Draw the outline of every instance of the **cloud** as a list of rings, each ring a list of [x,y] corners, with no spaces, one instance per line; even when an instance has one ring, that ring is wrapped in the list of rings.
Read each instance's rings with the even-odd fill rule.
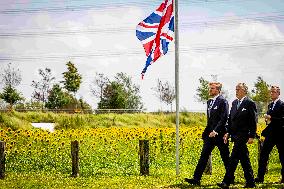
[[[186,32],[181,35],[181,46],[190,49],[196,46],[202,46],[204,49],[200,52],[188,51],[189,53],[185,56],[189,65],[184,68],[182,72],[190,72],[190,70],[194,70],[195,75],[198,77],[204,77],[209,80],[212,79],[211,75],[217,75],[219,81],[223,82],[226,89],[231,89],[229,90],[231,101],[234,96],[234,87],[237,82],[246,82],[252,88],[257,76],[263,76],[268,83],[277,83],[283,87],[283,77],[281,73],[284,68],[281,64],[284,58],[284,46],[270,45],[265,46],[260,44],[284,40],[284,35],[275,25],[258,22],[249,21],[244,23],[228,26],[217,26],[213,28],[207,28],[202,32]],[[209,48],[213,46],[217,46],[213,51]],[[185,83],[189,83],[190,79],[182,81]],[[230,47],[226,50],[221,48],[225,46]],[[194,90],[189,91],[193,96]],[[249,46],[254,44],[259,44],[255,46]],[[244,46],[241,48],[233,46]],[[206,48],[210,49],[207,52]]]
[[[7,55],[39,57],[39,59],[24,60],[16,61],[23,73],[23,85],[19,88],[28,99],[33,90],[30,86],[32,80],[37,79],[37,69],[48,67],[52,69],[58,81],[63,79],[61,74],[66,70],[66,62],[70,60],[74,62],[83,77],[83,83],[78,94],[95,107],[96,101],[90,94],[89,89],[95,72],[103,73],[111,78],[118,72],[125,72],[133,77],[134,82],[140,85],[142,97],[146,107],[150,112],[161,108],[165,109],[170,108],[160,104],[152,89],[156,84],[158,77],[163,81],[169,81],[174,84],[175,73],[174,56],[174,44],[170,43],[170,52],[148,68],[144,81],[140,77],[140,73],[143,68],[146,59],[142,45],[135,36],[135,27],[148,13],[138,7],[119,7],[104,11],[91,10],[83,12],[67,13],[61,16],[44,13],[40,14],[25,15],[17,19],[25,20],[26,24],[19,28],[34,32],[37,31],[41,32],[54,30],[63,32],[72,31],[82,31],[78,34],[39,35],[24,37],[0,38],[0,44],[1,56]],[[284,59],[284,46],[260,46],[249,46],[255,43],[263,43],[284,40],[284,35],[276,24],[248,21],[240,24],[219,25],[197,28],[184,28],[180,30],[180,107],[184,107],[189,110],[204,110],[204,105],[195,100],[194,95],[199,84],[198,80],[201,76],[208,80],[212,80],[212,75],[217,75],[218,80],[223,82],[225,89],[229,91],[230,100],[234,99],[234,89],[237,82],[246,82],[251,88],[257,76],[261,75],[270,83],[277,84],[284,88],[282,72],[284,68],[282,64]],[[45,59],[50,56],[57,56],[61,58]],[[12,27],[17,30],[16,21]],[[243,44],[243,48],[234,46]],[[195,50],[199,46],[202,50]],[[231,48],[224,49],[226,46]]]

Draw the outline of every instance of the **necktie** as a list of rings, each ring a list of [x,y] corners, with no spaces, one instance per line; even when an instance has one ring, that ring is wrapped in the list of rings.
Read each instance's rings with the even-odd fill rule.
[[[241,103],[240,99],[239,101],[238,99],[237,106],[237,108],[238,110]]]
[[[271,109],[272,110],[273,110],[275,106],[276,103],[274,101]]]
[[[208,117],[210,117],[210,111],[213,105],[214,100],[212,98],[209,102],[208,111]]]
[[[209,105],[209,109],[210,111],[213,105],[214,100],[212,99],[211,98]]]

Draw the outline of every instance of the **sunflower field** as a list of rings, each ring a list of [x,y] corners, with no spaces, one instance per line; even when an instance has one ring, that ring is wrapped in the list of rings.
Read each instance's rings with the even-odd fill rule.
[[[183,181],[185,177],[191,177],[198,161],[203,143],[201,137],[204,127],[196,126],[186,127],[184,126],[180,128],[180,147],[179,151],[180,159],[180,174],[176,177],[176,168],[175,145],[176,135],[174,127],[157,128],[125,127],[92,128],[78,129],[58,129],[53,132],[49,132],[41,129],[18,129],[4,128],[0,129],[0,140],[6,142],[6,178],[0,181],[0,188],[194,188]],[[216,188],[216,183],[222,181],[225,170],[217,148],[212,153],[212,163],[213,171],[212,175],[204,175],[201,182],[202,184],[201,188]],[[281,165],[278,156],[277,150],[274,149],[270,157],[268,174],[267,172],[264,184],[257,186],[260,188],[281,188],[282,186],[274,182],[279,182]],[[149,140],[150,144],[150,176],[140,176],[139,161],[139,140]],[[72,171],[71,156],[71,141],[75,140],[79,141],[79,156],[80,176],[77,178],[70,177]],[[257,170],[258,148],[258,143],[256,139],[253,145],[249,145],[250,156],[255,175]],[[242,170],[239,166],[236,172],[236,183],[233,187],[239,188],[245,184]],[[259,133],[263,128],[259,128]]]

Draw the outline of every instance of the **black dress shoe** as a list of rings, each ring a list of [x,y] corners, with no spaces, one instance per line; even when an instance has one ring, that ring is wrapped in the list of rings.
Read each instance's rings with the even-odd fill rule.
[[[253,183],[249,183],[251,184],[247,184],[243,187],[246,188],[255,188],[257,186]]]
[[[256,177],[254,181],[257,183],[263,183],[264,181],[265,180],[258,177]]]
[[[223,189],[229,189],[229,185],[224,182],[220,182],[222,183],[217,183],[217,187],[218,186]]]
[[[200,185],[200,181],[199,181],[195,179],[184,178],[186,179],[184,180],[190,184],[194,185],[198,185],[199,186]]]

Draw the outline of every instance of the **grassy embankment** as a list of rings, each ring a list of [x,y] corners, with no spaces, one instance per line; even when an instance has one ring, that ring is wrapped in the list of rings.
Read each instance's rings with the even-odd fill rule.
[[[29,129],[32,127],[30,123],[33,122],[52,122],[56,123],[56,129],[75,129],[98,128],[121,127],[131,127],[156,128],[175,127],[175,114],[162,114],[164,113],[156,114],[143,113],[131,114],[68,114],[45,113],[37,112],[20,113],[18,112],[12,112],[10,113],[0,113],[0,127],[4,128],[19,129]],[[200,113],[181,113],[180,118],[180,127],[197,126],[204,126],[206,121],[204,114]]]

